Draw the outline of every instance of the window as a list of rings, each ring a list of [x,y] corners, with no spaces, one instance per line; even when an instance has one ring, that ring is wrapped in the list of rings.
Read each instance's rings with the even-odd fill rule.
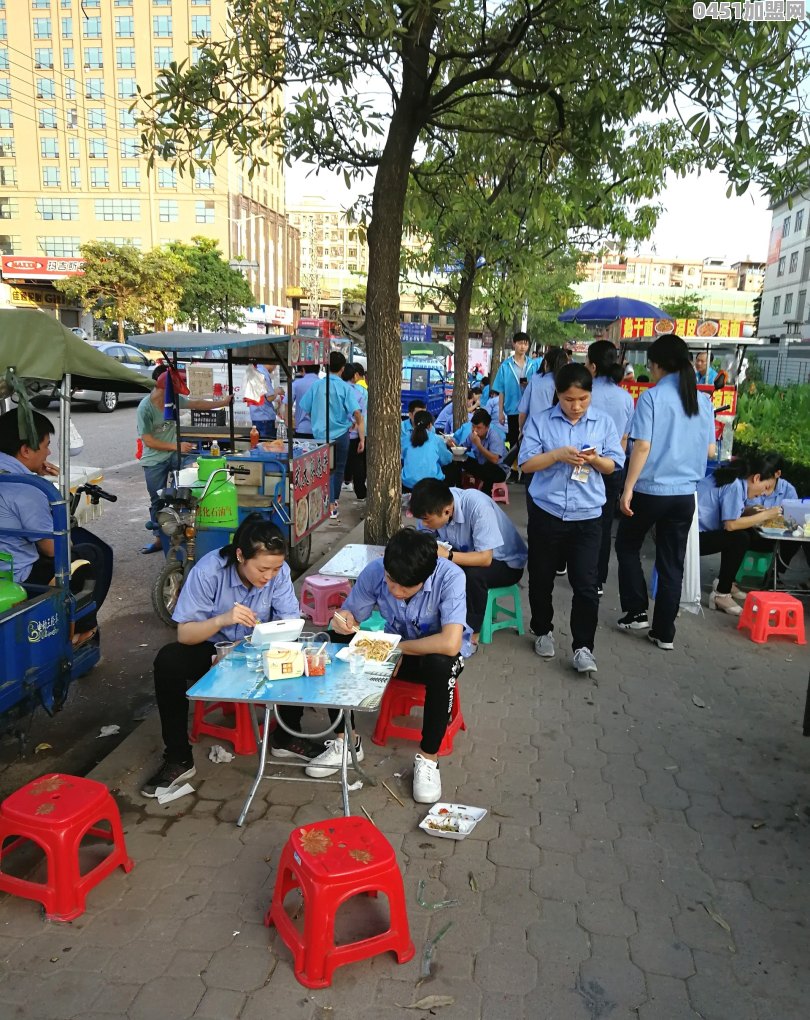
[[[96,200],[95,205],[96,218],[101,220],[140,221],[141,206],[139,200],[121,199],[109,199],[107,200]]]
[[[47,78],[37,78],[36,83],[36,92],[37,98],[52,99],[56,99],[55,79]]]
[[[116,47],[116,67],[119,69],[135,69],[135,47]]]
[[[210,15],[192,15],[191,21],[193,37],[203,36],[208,37],[211,33],[211,19]]]
[[[115,0],[114,6],[119,7],[124,7],[129,8],[133,6],[133,0]]]
[[[106,109],[91,109],[87,111],[87,126],[89,130],[104,130],[106,127]]]
[[[3,48],[0,51],[0,69],[7,70],[9,69],[9,62],[8,51]]]
[[[39,127],[44,128],[57,128],[56,112],[56,108],[44,108],[39,110]]]
[[[70,159],[76,159],[80,158],[81,151],[78,139],[72,137],[68,139],[68,155]]]
[[[790,256],[788,272],[792,274],[797,271],[798,265],[798,251],[793,251]]]
[[[8,129],[13,127],[13,122],[12,111],[9,109],[0,109],[0,128],[4,128]],[[55,124],[51,126],[55,126]]]
[[[50,9],[50,0],[32,0],[31,7],[34,9]],[[5,3],[1,6],[5,9]]]
[[[79,216],[77,199],[47,198],[39,198],[35,202],[37,215],[44,220],[78,220]]]
[[[172,15],[157,15],[153,17],[153,35],[156,37],[172,37]]]
[[[806,303],[807,291],[805,290],[798,291],[798,297],[795,318],[798,321],[803,321]]]
[[[213,171],[209,170],[203,170],[197,169],[194,173],[194,184],[195,188],[208,190],[214,188],[214,178]]]
[[[138,237],[110,236],[101,236],[97,239],[102,243],[113,244],[117,246],[131,245],[139,249],[142,245],[142,239]]]
[[[38,246],[42,254],[53,257],[78,257],[80,253],[79,248],[81,242],[79,237],[73,236],[41,236],[37,238]]]
[[[0,40],[7,40],[7,23],[5,19],[1,19],[0,22]]]
[[[125,109],[119,109],[118,114],[119,127],[123,130],[132,129],[136,128],[136,114],[128,109],[124,108]]]
[[[66,69],[75,69],[75,54],[73,48],[65,48],[62,52],[62,57],[63,67]]]
[[[7,158],[15,156],[15,144],[13,136],[0,136],[0,158]]]
[[[121,185],[123,189],[134,188],[139,188],[141,183],[140,178],[140,169],[136,167],[134,168],[122,168],[121,173]]]
[[[803,226],[804,213],[804,209],[803,209],[796,212],[795,216],[794,229],[795,232],[799,232]]]
[[[167,200],[163,199],[159,201],[159,220],[162,222],[174,222],[178,220],[179,210],[179,206],[177,200]]]
[[[33,33],[34,39],[47,39],[51,38],[52,32],[51,18],[33,18]]]
[[[191,0],[192,6],[210,6],[210,0]]]
[[[82,188],[81,173],[81,169],[78,167],[70,167],[70,188]]]
[[[215,203],[212,201],[201,201],[199,200],[195,202],[196,222],[199,223],[213,224],[215,221]]]
[[[120,38],[130,38],[134,37],[134,17],[130,16],[119,16],[115,18],[115,35]]]
[[[137,94],[137,83],[135,78],[123,78],[118,80],[117,85],[117,95],[119,99],[123,99],[134,98]]]
[[[106,139],[93,139],[89,141],[89,157],[92,159],[107,159],[107,144]]]
[[[64,39],[72,39],[73,35],[73,22],[72,17],[63,17],[61,20],[61,34]]]
[[[91,188],[109,188],[109,170],[105,167],[93,167],[90,171],[90,178]]]
[[[172,47],[160,46],[154,48],[154,66],[157,71],[167,67],[171,63],[173,56]]]
[[[772,315],[777,315],[780,313],[781,301],[781,297],[782,296],[778,295],[773,298]]]
[[[780,277],[784,275],[785,271],[786,257],[782,256],[778,261],[777,272],[777,276]]]
[[[101,0],[81,0],[81,6],[84,8],[99,8],[101,5]]]
[[[101,17],[84,17],[82,25],[82,33],[84,38],[88,38],[97,39],[101,38]]]
[[[61,185],[60,167],[44,167],[42,173],[42,177],[43,187],[60,187]]]
[[[58,139],[54,137],[52,138],[44,138],[40,139],[41,153],[42,158],[50,159],[59,157],[59,150]]]
[[[10,99],[11,97],[10,79],[4,79],[0,78],[0,99]]]
[[[99,47],[84,48],[84,64],[85,68],[94,69],[101,69],[103,66],[103,49]]]
[[[784,307],[783,311],[785,315],[790,314],[792,310],[793,298],[793,293],[785,294]]]
[[[16,198],[12,198],[0,197],[0,219],[9,219],[18,217],[19,211],[18,202]]]
[[[98,78],[96,79],[87,79],[85,85],[85,94],[87,99],[102,101],[104,98],[104,78]]]
[[[75,100],[77,95],[77,83],[75,79],[66,79],[64,84],[65,94],[65,100]]]
[[[17,235],[0,235],[0,253],[4,255],[18,255],[21,251],[21,238]]]
[[[12,166],[0,166],[0,185],[11,186],[16,186],[17,182],[16,172],[16,168]]]
[[[141,154],[141,147],[139,138],[123,138],[120,142],[120,158],[139,158]]]
[[[73,108],[67,111],[66,118],[66,127],[69,129],[78,129],[78,113],[77,109]]]
[[[35,68],[42,68],[53,69],[54,65],[53,60],[53,50],[50,48],[37,48],[34,50],[35,62]]]
[[[790,232],[791,217],[789,216],[783,220],[782,236],[783,238],[788,236]]]
[[[177,184],[177,172],[173,169],[160,168],[158,171],[158,187],[163,188],[176,188]]]

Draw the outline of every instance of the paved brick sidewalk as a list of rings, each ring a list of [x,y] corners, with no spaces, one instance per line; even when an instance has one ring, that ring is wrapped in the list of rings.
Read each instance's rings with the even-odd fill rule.
[[[467,665],[460,683],[467,730],[442,768],[445,796],[490,809],[487,818],[464,843],[431,839],[416,827],[424,812],[411,801],[409,775],[413,746],[375,747],[368,738],[373,720],[363,716],[367,768],[401,793],[402,808],[379,786],[354,794],[396,847],[403,869],[416,959],[399,967],[390,955],[338,970],[331,989],[312,993],[294,981],[287,949],[262,925],[280,849],[292,826],[341,813],[336,786],[264,783],[243,830],[234,825],[255,759],[214,766],[199,748],[195,796],[162,808],[137,796],[138,783],[160,752],[156,718],[149,719],[94,773],[115,788],[136,869],[128,876],[119,871],[89,895],[87,913],[70,925],[46,924],[34,903],[0,896],[0,995],[3,1017],[163,1020],[181,1018],[319,1020],[421,1018],[428,1012],[400,1008],[429,995],[451,996],[455,1002],[434,1012],[442,1020],[546,1018],[553,1020],[682,1020],[791,1020],[806,1017],[810,983],[810,885],[805,868],[810,852],[807,779],[810,745],[799,733],[808,668],[808,649],[782,642],[753,646],[722,613],[680,619],[676,652],[658,652],[642,638],[614,630],[618,607],[613,580],[604,597],[597,643],[598,683],[583,682],[568,666],[568,584],[558,580],[558,658],[546,663],[533,655],[530,639],[503,632]],[[347,907],[341,931],[361,933],[380,907],[365,899]],[[437,945],[432,976],[420,982],[422,948],[449,920],[453,925]],[[424,878],[424,900],[458,899],[456,907],[431,912],[417,905],[417,885]]]

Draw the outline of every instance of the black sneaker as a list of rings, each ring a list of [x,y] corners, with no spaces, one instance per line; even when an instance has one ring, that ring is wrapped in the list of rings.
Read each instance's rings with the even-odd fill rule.
[[[171,762],[164,759],[162,766],[141,788],[141,795],[150,798],[156,797],[157,788],[168,788],[191,778],[197,773],[193,762]]]
[[[272,757],[280,759],[292,759],[302,761],[310,761],[323,753],[325,746],[323,742],[282,734],[274,737],[274,742],[270,752]]]
[[[648,614],[645,612],[640,613],[628,613],[620,619],[617,624],[620,629],[628,631],[635,630],[644,630],[649,628]]]
[[[648,640],[662,650],[674,650],[674,641],[666,641],[658,638],[650,632],[647,635]]]

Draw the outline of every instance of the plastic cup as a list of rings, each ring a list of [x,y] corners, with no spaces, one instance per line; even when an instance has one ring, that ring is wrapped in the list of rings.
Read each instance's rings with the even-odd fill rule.
[[[236,642],[226,641],[215,643],[215,649],[218,664],[226,661],[236,646]]]
[[[305,652],[307,667],[307,672],[310,677],[324,676],[326,669],[326,656],[325,651],[319,651],[320,646],[313,645],[306,647]]]
[[[311,645],[315,643],[315,632],[302,632],[298,638],[298,642],[304,646]]]
[[[244,649],[246,663],[248,668],[255,671],[260,671],[262,667],[261,649],[253,646],[250,642],[246,642]]]
[[[361,652],[350,648],[348,659],[349,663],[350,673],[353,676],[361,675],[364,671],[366,666],[366,656]]]

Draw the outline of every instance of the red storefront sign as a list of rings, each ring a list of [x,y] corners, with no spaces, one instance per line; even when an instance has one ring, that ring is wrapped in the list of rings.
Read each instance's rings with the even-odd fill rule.
[[[52,257],[42,256],[2,256],[2,274],[4,278],[43,280],[61,279],[82,274],[85,262],[83,258]]]
[[[737,408],[737,390],[735,386],[729,385],[717,390],[707,385],[698,385],[699,390],[709,395],[715,409],[722,407],[727,408],[721,413],[735,416]],[[634,381],[623,381],[620,385],[630,393],[635,405],[641,393],[655,384],[651,382],[640,382]]]
[[[682,338],[695,339],[729,338],[734,339],[743,338],[744,320],[718,319],[676,318],[655,319],[654,318],[621,318],[620,339],[633,339],[650,338],[667,333],[674,333]]]
[[[293,531],[293,541],[297,542],[321,523],[326,517],[329,511],[329,479],[330,445],[324,445],[293,460],[293,505],[292,509]]]

